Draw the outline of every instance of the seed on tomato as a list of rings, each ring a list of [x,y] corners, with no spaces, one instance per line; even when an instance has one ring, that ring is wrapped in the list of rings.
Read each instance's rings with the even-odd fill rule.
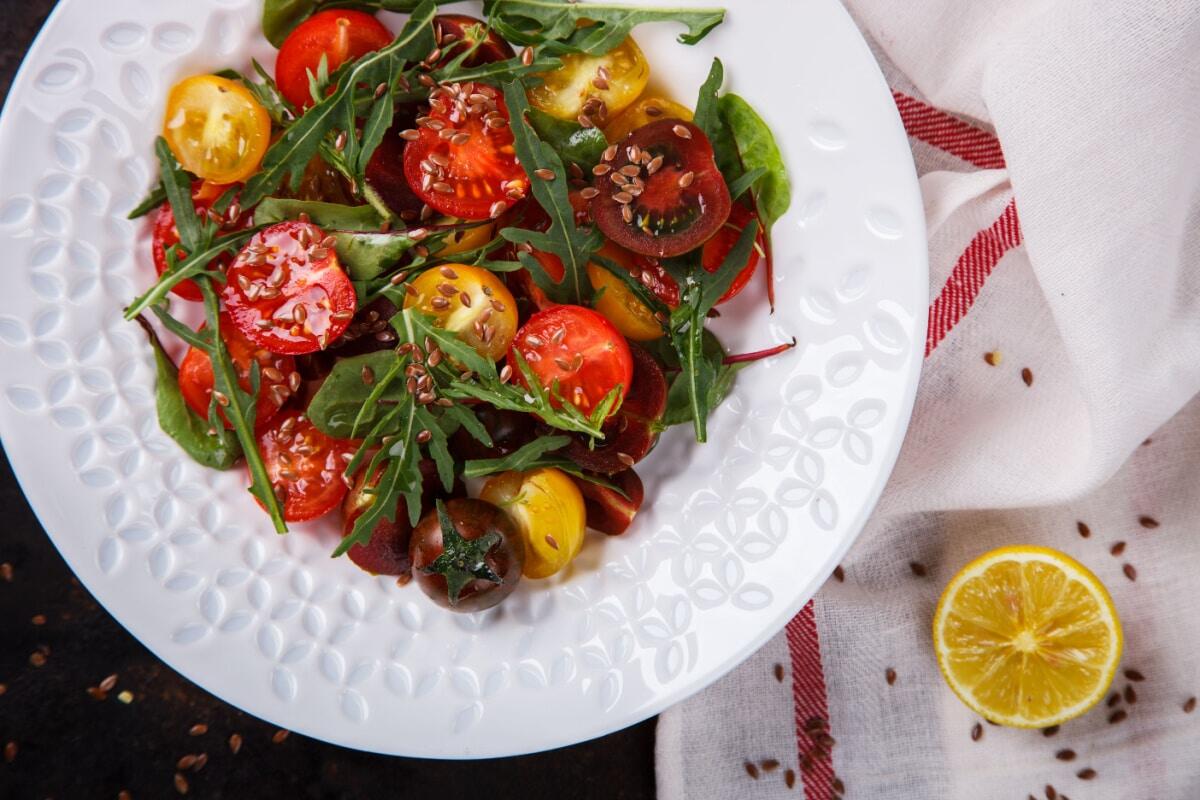
[[[735,203],[732,207],[728,220],[703,246],[701,259],[703,268],[710,273],[716,272],[736,245],[745,227],[752,222],[758,224],[759,232],[747,262],[737,274],[726,293],[718,300],[718,304],[726,302],[740,293],[752,278],[765,252],[765,240],[762,226],[756,214],[739,203]]]
[[[534,314],[518,332],[509,351],[508,361],[518,379],[525,382],[514,355],[522,356],[536,380],[548,391],[573,405],[586,415],[590,415],[604,398],[618,386],[622,399],[630,389],[633,367],[629,345],[613,324],[593,310],[573,305],[561,305]]]
[[[543,79],[542,84],[529,90],[529,100],[534,107],[561,119],[574,121],[579,118],[590,126],[603,126],[609,116],[617,115],[637,99],[649,81],[650,69],[646,58],[632,37],[627,37],[622,43],[603,55],[569,54],[561,56],[562,68],[538,76]]]
[[[327,237],[321,229],[308,223],[289,221],[276,224],[256,233],[228,270],[222,297],[234,323],[247,338],[275,353],[297,355],[323,350],[346,330],[353,318],[357,302],[353,285],[339,264],[332,237]]]
[[[497,90],[484,84],[467,83],[438,86],[431,93],[429,115],[418,119],[418,129],[406,133],[410,140],[404,153],[404,170],[410,186],[423,202],[440,213],[468,220],[481,220],[498,217],[527,195],[529,182],[516,157],[508,111]]]
[[[279,414],[260,435],[258,445],[272,488],[283,507],[284,519],[290,522],[301,522],[317,518],[334,509],[341,503],[348,490],[342,476],[347,461],[357,448],[357,443],[327,436],[297,409]]]
[[[275,73],[276,83],[284,97],[296,108],[304,110],[313,104],[309,80],[309,74],[316,75],[323,57],[326,61],[330,75],[342,64],[384,47],[393,41],[392,34],[378,19],[364,12],[345,9],[321,11],[305,20],[290,33],[281,46],[276,61]]]
[[[432,317],[434,326],[455,334],[484,357],[497,361],[506,353],[516,331],[518,319],[515,299],[494,273],[479,267],[461,264],[445,264],[440,267],[428,270],[412,281],[404,303],[405,308],[415,308]]]
[[[240,387],[249,394],[252,388],[251,375],[254,362],[258,364],[260,379],[259,392],[256,399],[255,425],[260,429],[274,417],[294,392],[291,384],[297,383],[295,362],[292,357],[273,354],[244,337],[232,322],[227,313],[221,313],[219,320],[220,334],[236,370]],[[204,419],[208,419],[214,390],[214,377],[211,359],[206,351],[195,347],[190,347],[182,360],[179,370],[179,387],[188,406]],[[233,428],[222,409],[220,414],[226,428]],[[223,398],[218,396],[218,406],[224,405]]]
[[[679,256],[700,246],[717,232],[729,217],[732,202],[728,188],[716,164],[711,144],[698,126],[676,119],[662,119],[633,132],[594,170],[596,195],[592,201],[592,213],[598,227],[614,242],[636,253],[659,258]]]
[[[157,275],[162,276],[168,269],[166,253],[171,246],[179,244],[180,240],[173,212],[169,202],[164,202],[156,213],[152,235],[152,255]],[[206,214],[209,208],[229,187],[224,184],[217,184],[206,181],[194,181],[192,187],[193,205],[198,213]],[[183,299],[200,302],[203,296],[197,284],[190,279],[186,279],[173,286],[172,292]],[[248,213],[243,219],[226,219],[227,226],[245,225],[253,221]],[[224,255],[210,263],[209,269],[227,265],[231,259],[228,255]],[[177,257],[181,262],[187,256],[186,252],[181,249],[176,251]]]

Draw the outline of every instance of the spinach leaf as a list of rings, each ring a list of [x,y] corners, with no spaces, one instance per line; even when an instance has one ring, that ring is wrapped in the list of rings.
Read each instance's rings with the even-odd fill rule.
[[[251,207],[268,195],[289,176],[293,190],[298,186],[305,168],[324,140],[339,131],[347,134],[344,150],[349,164],[370,159],[371,148],[364,145],[357,132],[355,121],[358,116],[372,117],[370,109],[364,115],[354,102],[357,94],[372,96],[374,88],[382,84],[394,86],[407,63],[423,60],[435,48],[432,20],[436,12],[434,0],[423,0],[414,10],[405,27],[392,43],[339,68],[335,74],[337,81],[336,90],[316,103],[286,129],[281,137],[266,152],[259,171],[246,183],[241,195],[242,206]],[[392,107],[394,101],[388,91],[371,100],[371,106],[382,104]]]
[[[160,428],[170,437],[194,460],[203,466],[221,470],[230,469],[242,454],[236,437],[218,418],[211,422],[200,417],[186,403],[179,387],[177,367],[165,351],[157,335],[143,316],[135,318],[146,332],[154,353],[156,369],[156,382],[155,391],[157,416]]]
[[[558,256],[564,267],[564,277],[556,282],[528,252],[520,252],[520,260],[537,284],[551,300],[561,303],[586,304],[592,295],[592,287],[586,272],[586,266],[591,256],[603,243],[603,236],[598,230],[577,228],[568,193],[568,181],[562,160],[551,145],[541,140],[528,119],[529,106],[523,85],[518,80],[504,84],[505,102],[508,108],[516,153],[529,178],[534,197],[550,218],[551,226],[545,233],[516,228],[505,228],[500,233],[506,239],[517,244],[529,244],[535,249]],[[535,173],[547,169],[554,177],[550,180],[542,179]]]
[[[131,220],[139,218],[153,211],[163,204],[167,199],[165,190],[160,180],[160,182],[154,186],[143,200],[128,213],[127,219]]]
[[[335,238],[335,249],[342,265],[354,281],[366,281],[378,277],[418,243],[402,231],[380,232],[383,218],[371,205],[350,206],[341,204],[270,197],[263,200],[255,210],[254,218],[255,224],[270,224],[289,219],[295,219],[302,213],[308,214],[312,222]]]
[[[386,350],[339,360],[311,401],[307,414],[315,426],[329,436],[345,439],[354,437],[357,422],[358,430],[368,430],[378,423],[394,405],[398,404],[407,394],[403,381],[392,380],[371,403],[367,402],[378,384],[398,362],[394,351]],[[364,381],[364,374],[370,376],[371,383]],[[385,429],[381,434],[394,432]]]
[[[781,152],[769,127],[753,108],[742,98],[735,94],[726,94],[720,98],[718,105],[720,118],[736,144],[736,150],[744,169],[751,172],[762,170],[763,174],[751,183],[751,187],[760,216],[768,229],[787,212],[791,202],[791,186]]]
[[[463,478],[475,478],[507,471],[525,471],[529,469],[547,454],[567,446],[571,440],[568,436],[541,436],[503,458],[469,460],[464,463]]]
[[[604,133],[597,128],[585,128],[577,122],[561,120],[537,109],[531,109],[528,114],[528,121],[539,138],[554,148],[564,163],[574,163],[587,174],[599,162],[608,143]]]
[[[492,28],[509,41],[523,45],[543,45],[555,52],[581,52],[599,56],[619,46],[638,24],[660,22],[677,22],[687,26],[687,32],[678,36],[681,43],[692,45],[697,43],[724,20],[725,11],[721,9],[697,9],[662,7],[641,7],[615,3],[578,3],[573,0],[484,0],[484,11]]]

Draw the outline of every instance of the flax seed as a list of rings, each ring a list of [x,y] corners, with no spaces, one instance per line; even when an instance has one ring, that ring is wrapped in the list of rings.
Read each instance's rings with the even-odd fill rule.
[[[18,753],[19,748],[17,742],[11,740],[5,744],[3,752],[5,763],[12,763],[15,759]]]
[[[1127,563],[1123,565],[1123,574],[1131,581],[1137,581],[1137,570],[1131,563]]]
[[[1190,714],[1194,712],[1197,706],[1197,698],[1193,695],[1185,701],[1182,707],[1184,713]]]
[[[773,673],[775,678],[778,682],[782,683],[784,678],[785,672],[783,665],[780,663],[776,663],[773,668]]]
[[[1076,757],[1075,751],[1068,749],[1063,749],[1056,752],[1055,756],[1058,760],[1066,762],[1073,761]]]
[[[885,672],[885,677],[888,685],[892,686],[896,683],[897,677],[896,671],[892,668],[888,668]]]
[[[796,774],[794,770],[789,768],[785,772],[784,777],[785,785],[790,789],[794,788],[796,781]]]
[[[631,206],[627,205],[623,205],[621,210],[622,218],[624,222],[628,224],[632,223],[633,219],[633,212]]]
[[[693,171],[689,171],[680,177],[678,183],[679,187],[685,189],[691,186],[694,182],[695,178],[695,174]]]
[[[278,729],[272,737],[272,743],[279,744],[286,740],[290,734],[290,731],[283,729]]]
[[[1160,523],[1153,517],[1143,515],[1139,517],[1138,521],[1141,526],[1146,529],[1154,529],[1159,527]]]
[[[1021,374],[1022,379],[1027,387],[1031,387],[1033,383],[1033,374],[1031,370],[1027,367],[1022,369]]]
[[[692,137],[690,130],[682,124],[677,124],[672,129],[675,135],[686,140],[690,140]]]
[[[594,176],[601,177],[612,172],[612,168],[610,165],[601,163],[596,165],[592,170]]]
[[[1093,780],[1098,774],[1095,769],[1089,767],[1081,770],[1076,775],[1082,780]]]
[[[190,736],[200,736],[208,732],[208,726],[203,723],[198,723],[190,727],[188,732]]]
[[[1090,527],[1085,523],[1081,521],[1077,521],[1077,530],[1079,534],[1082,538],[1089,538],[1091,534]]]
[[[927,568],[921,563],[913,561],[914,562],[909,562],[910,569],[913,575],[919,578],[923,578],[927,576]]]
[[[834,568],[832,575],[840,583],[844,582],[845,578],[845,574],[844,569],[840,564]]]
[[[521,61],[524,66],[529,66],[533,63],[534,57],[534,52],[531,47],[525,47],[521,53]]]
[[[1002,362],[1002,354],[998,351],[990,351],[984,354],[984,361],[990,366],[999,366]]]
[[[598,196],[600,193],[597,189],[589,186],[580,191],[580,196],[585,200],[591,200]]]
[[[1108,724],[1117,724],[1123,721],[1128,717],[1128,713],[1123,709],[1118,709],[1111,714],[1108,718]]]
[[[970,735],[973,742],[979,742],[983,735],[983,728],[982,724],[977,722],[972,727]]]
[[[1135,682],[1141,682],[1145,680],[1145,675],[1138,670],[1130,668],[1123,671],[1124,676],[1129,680]]]
[[[541,168],[534,171],[535,176],[546,181],[553,181],[556,177],[555,173],[552,170]]]
[[[747,774],[754,780],[758,780],[760,776],[759,770],[755,764],[747,760],[744,764],[744,768]]]
[[[1042,729],[1042,733],[1044,737],[1051,737],[1055,735],[1059,732],[1061,726],[1055,725]]]
[[[1137,694],[1132,685],[1127,685],[1124,690],[1123,695],[1126,702],[1131,705],[1136,704],[1138,698]]]

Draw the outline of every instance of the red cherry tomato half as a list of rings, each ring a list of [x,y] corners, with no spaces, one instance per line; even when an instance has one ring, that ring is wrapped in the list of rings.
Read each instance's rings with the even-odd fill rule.
[[[509,352],[508,360],[516,376],[521,374],[515,361],[514,353],[520,353],[539,382],[548,390],[556,383],[558,394],[585,414],[590,414],[604,397],[617,386],[621,386],[622,399],[629,392],[633,371],[633,361],[629,346],[624,338],[610,322],[595,311],[575,305],[561,305],[534,314],[518,332]]]
[[[294,391],[290,385],[299,386],[300,379],[290,377],[297,372],[293,357],[273,354],[244,337],[233,324],[227,313],[222,313],[219,320],[220,334],[238,374],[239,386],[248,393],[251,389],[251,370],[253,362],[258,361],[260,372],[260,388],[256,403],[256,427],[261,428],[271,421]],[[210,405],[214,384],[214,378],[211,359],[206,351],[190,346],[182,361],[179,370],[179,387],[188,406],[204,419],[208,419]],[[226,428],[233,428],[221,410]]]
[[[326,57],[329,74],[342,64],[384,47],[394,41],[391,32],[376,18],[364,12],[341,9],[318,12],[299,25],[290,33],[281,46],[276,60],[275,79],[280,91],[289,102],[302,111],[313,104],[309,85],[309,73],[316,75],[322,56]]]
[[[475,26],[486,33],[485,38],[464,63],[464,67],[476,67],[485,64],[514,58],[514,52],[511,46],[487,27],[483,21],[469,15],[451,14],[436,15],[433,22],[438,43],[443,54],[437,63],[445,64],[457,57],[476,41],[471,35]]]
[[[322,432],[298,410],[290,410],[277,416],[259,436],[259,449],[274,491],[282,502],[285,521],[300,522],[317,518],[337,507],[349,491],[342,479],[347,457],[356,451],[357,444],[351,441],[331,438]]]
[[[170,204],[165,202],[159,208],[156,214],[152,236],[152,254],[157,275],[162,276],[166,271],[168,266],[166,256],[167,249],[180,242],[179,234],[175,224],[175,219]],[[197,211],[203,213],[228,189],[228,185],[211,183],[207,181],[194,181],[192,188],[192,200]],[[183,299],[199,302],[204,297],[194,281],[187,279],[173,286],[172,292]],[[228,263],[228,256],[223,256],[215,261],[221,263]],[[186,258],[186,253],[181,250],[177,254],[180,259]]]
[[[611,475],[623,472],[647,456],[658,441],[657,425],[666,410],[668,387],[663,370],[646,350],[637,346],[630,346],[633,368],[630,390],[617,414],[606,422],[603,429],[604,440],[593,444],[576,435],[562,453],[586,470]]]
[[[631,251],[659,258],[677,256],[695,249],[711,237],[728,218],[732,201],[723,177],[715,163],[713,149],[705,134],[696,125],[676,119],[663,119],[636,130],[623,141],[612,161],[603,162],[593,185],[600,192],[592,201],[592,213],[598,227],[613,241]]]
[[[227,281],[223,291],[223,300],[235,325],[247,338],[274,353],[297,355],[323,350],[343,333],[353,318],[357,301],[352,283],[340,266],[332,243],[320,228],[307,223],[288,221],[270,226],[255,234],[227,272]]]
[[[716,272],[736,245],[745,227],[752,222],[758,223],[758,216],[741,204],[733,204],[728,220],[715,235],[704,244],[702,254],[702,266],[710,273]],[[727,291],[719,300],[718,304],[728,301],[741,292],[753,277],[765,251],[765,240],[760,222],[759,232],[755,242],[755,246],[745,266],[740,270]]]
[[[620,535],[628,529],[644,501],[644,486],[638,475],[631,469],[627,469],[609,478],[622,491],[620,492],[581,478],[574,479],[584,498],[588,527],[609,535]]]
[[[420,119],[416,138],[405,147],[404,170],[410,186],[421,200],[440,213],[463,219],[480,220],[498,217],[528,192],[528,180],[523,169],[517,162],[507,108],[496,89],[482,84],[465,83],[456,88],[440,87],[432,92],[430,115]]]

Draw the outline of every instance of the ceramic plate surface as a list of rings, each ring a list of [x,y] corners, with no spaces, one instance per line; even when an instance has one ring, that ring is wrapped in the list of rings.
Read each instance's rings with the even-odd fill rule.
[[[566,745],[631,725],[688,696],[726,672],[781,628],[815,592],[859,532],[889,475],[909,418],[925,337],[927,274],[922,207],[908,145],[883,78],[851,20],[835,0],[733,1],[727,23],[695,49],[676,44],[674,26],[641,27],[636,33],[661,85],[690,105],[714,55],[727,64],[727,89],[742,94],[765,115],[780,141],[795,183],[792,211],[776,225],[778,311],[764,314],[761,285],[726,309],[717,330],[731,351],[755,350],[797,336],[797,351],[742,372],[734,394],[712,419],[710,444],[697,446],[687,428],[670,431],[642,467],[649,504],[623,538],[592,535],[573,568],[552,581],[526,581],[502,607],[468,617],[442,612],[412,586],[401,588],[330,557],[337,525],[300,526],[280,538],[246,492],[243,472],[215,473],[195,465],[156,427],[151,354],[136,325],[121,321],[121,308],[153,279],[146,222],[124,220],[155,176],[152,148],[168,86],[184,75],[274,59],[258,31],[259,0],[62,0],[19,73],[0,122],[0,235],[6,264],[0,275],[0,432],[9,457],[45,528],[76,574],[115,617],[167,663],[212,693],[282,727],[350,747],[411,756],[472,757],[508,755]]]

